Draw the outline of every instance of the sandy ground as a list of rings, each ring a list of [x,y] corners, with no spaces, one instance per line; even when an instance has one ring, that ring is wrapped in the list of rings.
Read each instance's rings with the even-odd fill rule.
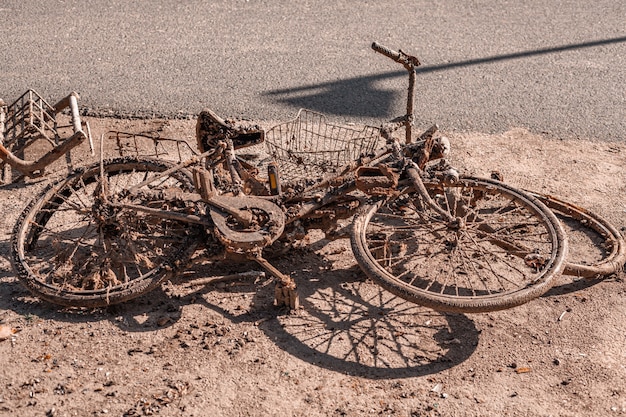
[[[303,309],[291,313],[273,306],[273,284],[266,278],[236,280],[192,288],[184,285],[190,279],[258,269],[252,264],[192,267],[185,275],[134,301],[104,309],[80,310],[63,308],[35,299],[19,283],[10,265],[10,232],[20,212],[48,179],[66,172],[60,163],[54,174],[44,180],[0,187],[0,324],[17,332],[0,341],[0,416],[78,416],[99,415],[130,416],[438,416],[593,416],[626,414],[626,298],[623,272],[602,280],[574,280],[565,276],[545,295],[522,306],[502,312],[468,315],[439,313],[401,300],[383,291],[366,279],[354,262],[347,240],[328,242],[312,233],[308,245],[276,260],[276,267],[293,273],[300,287]],[[447,132],[453,146],[452,163],[464,172],[485,176],[497,169],[510,184],[556,195],[598,212],[624,232],[626,224],[626,144],[593,142],[535,135],[523,130],[513,130],[499,135]],[[139,131],[159,130],[165,135],[194,141],[194,120],[136,121],[110,119],[89,119],[96,138],[107,129]],[[75,166],[91,159],[84,146],[71,154]]]

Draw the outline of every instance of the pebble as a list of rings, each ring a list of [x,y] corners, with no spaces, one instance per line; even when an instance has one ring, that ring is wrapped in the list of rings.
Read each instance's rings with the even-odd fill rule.
[[[444,386],[440,383],[437,383],[431,390],[431,392],[440,393],[442,391],[443,387]]]

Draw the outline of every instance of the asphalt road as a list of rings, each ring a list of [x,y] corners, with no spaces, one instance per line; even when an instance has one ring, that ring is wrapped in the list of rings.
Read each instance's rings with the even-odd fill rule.
[[[194,114],[204,107],[211,107],[222,115],[267,120],[287,120],[301,106],[327,113],[334,120],[376,124],[403,112],[406,76],[401,67],[369,49],[372,40],[418,55],[423,63],[418,75],[417,122],[421,127],[436,122],[446,130],[496,132],[521,127],[563,138],[578,137],[622,142],[626,137],[626,3],[622,0],[565,0],[559,1],[453,0],[299,1],[223,0],[147,1],[110,0],[105,2],[78,0],[0,0],[0,96],[10,103],[28,88],[34,88],[53,102],[73,90],[81,93],[80,105],[90,114],[126,114],[178,116]]]

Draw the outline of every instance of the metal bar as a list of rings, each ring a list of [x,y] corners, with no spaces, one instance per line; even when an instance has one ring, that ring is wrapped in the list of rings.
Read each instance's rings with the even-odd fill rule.
[[[416,75],[414,68],[409,71],[409,81],[407,102],[406,113],[408,117],[405,122],[405,136],[406,144],[410,144],[412,141],[412,129],[414,114],[414,94]]]

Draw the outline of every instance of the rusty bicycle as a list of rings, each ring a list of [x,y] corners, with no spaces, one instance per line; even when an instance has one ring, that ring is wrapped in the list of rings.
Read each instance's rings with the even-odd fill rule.
[[[196,130],[197,148],[191,157],[179,163],[144,157],[101,158],[99,163],[78,170],[44,190],[24,211],[13,228],[12,261],[19,278],[37,297],[66,306],[99,307],[126,301],[148,292],[198,259],[218,262],[229,258],[253,260],[276,278],[275,304],[298,308],[297,283],[267,260],[303,239],[310,229],[321,229],[328,239],[350,237],[352,252],[364,273],[385,289],[405,299],[439,310],[470,313],[492,311],[518,306],[548,291],[560,273],[583,274],[610,273],[623,265],[624,251],[623,237],[602,219],[551,198],[522,191],[495,179],[462,176],[446,159],[451,145],[435,126],[413,138],[415,69],[420,63],[416,57],[375,44],[371,48],[404,66],[410,76],[406,114],[380,127],[357,128],[327,123],[323,115],[302,109],[295,118],[265,131],[254,124],[225,120],[209,109],[199,113]],[[607,244],[607,256],[596,265],[582,266],[566,261],[568,242],[562,224],[544,202],[584,223],[594,217],[593,228]],[[261,149],[255,159],[242,157],[245,148]],[[396,136],[404,128],[404,141]]]

